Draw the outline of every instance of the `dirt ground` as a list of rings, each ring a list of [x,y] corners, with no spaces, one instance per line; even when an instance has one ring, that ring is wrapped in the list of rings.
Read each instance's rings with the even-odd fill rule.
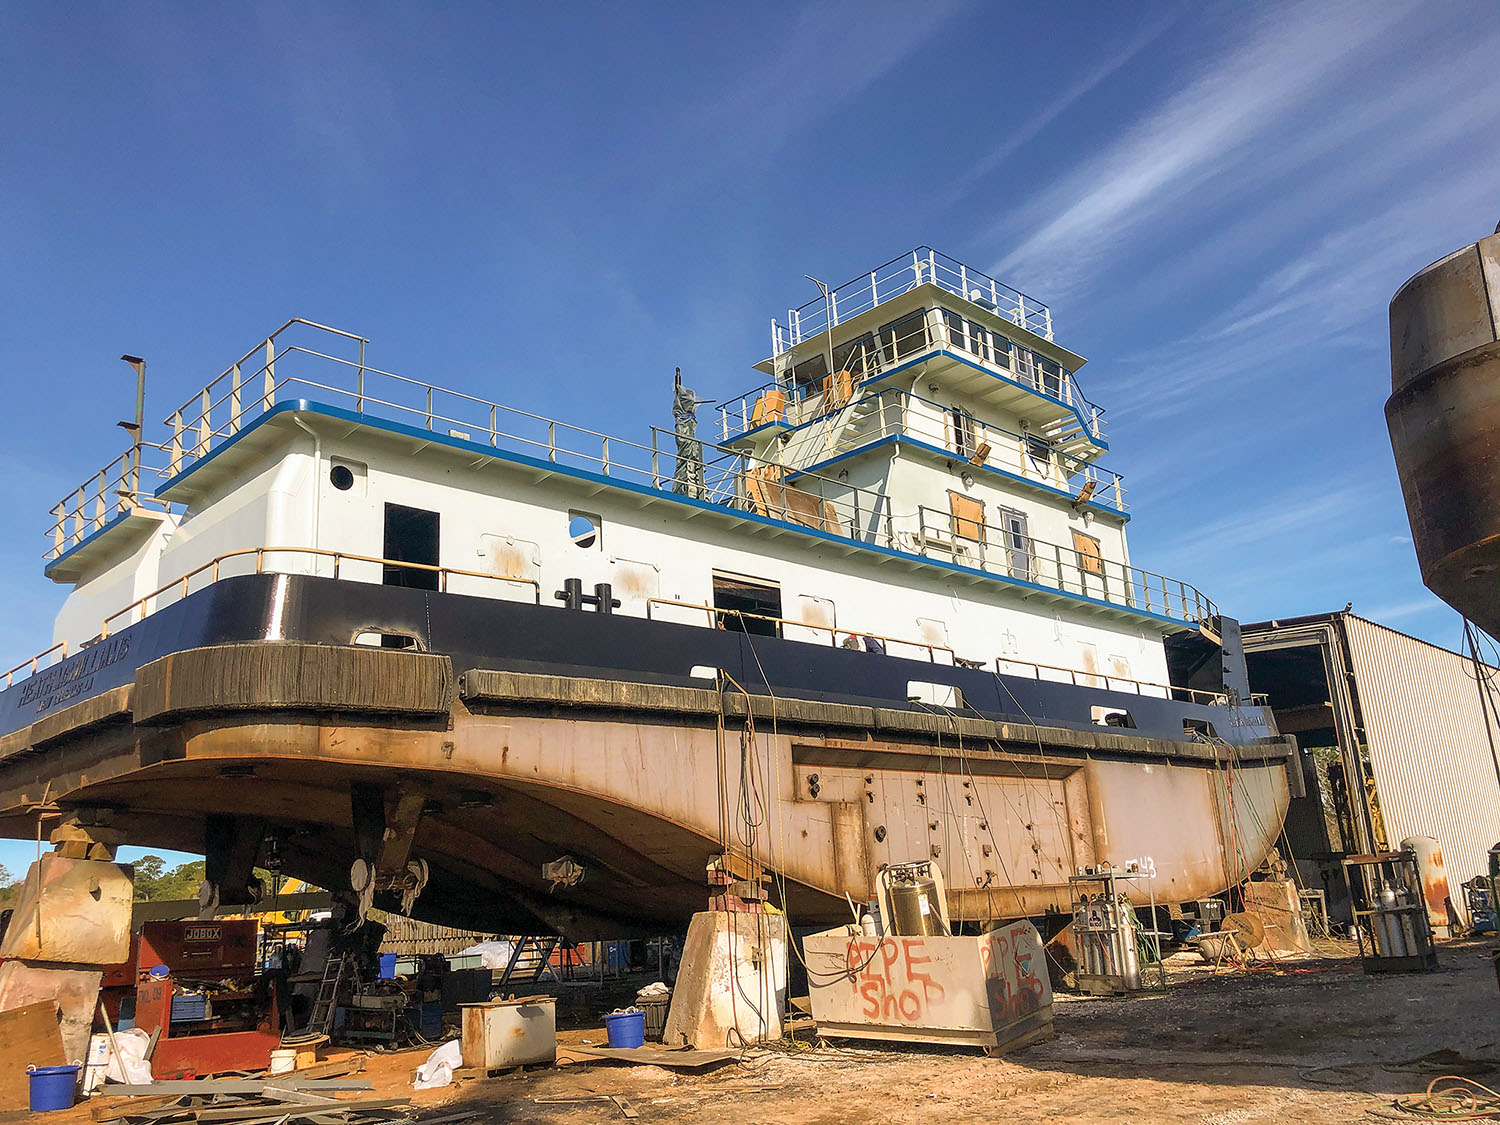
[[[1056,1039],[1005,1058],[989,1059],[966,1049],[800,1043],[746,1053],[742,1060],[699,1075],[605,1062],[533,1069],[520,1076],[466,1080],[447,1088],[410,1094],[417,1119],[476,1110],[474,1125],[505,1122],[580,1124],[626,1120],[618,1107],[607,1099],[558,1104],[539,1100],[621,1095],[643,1122],[770,1121],[817,1125],[855,1119],[1038,1122],[1192,1122],[1201,1125],[1372,1122],[1368,1110],[1388,1109],[1395,1094],[1420,1092],[1437,1075],[1459,1072],[1493,1085],[1500,1072],[1500,997],[1487,940],[1442,944],[1438,973],[1368,978],[1344,948],[1327,947],[1329,956],[1224,976],[1182,957],[1172,960],[1168,992],[1104,999],[1059,996],[1055,1008]],[[408,1093],[411,1071],[425,1058],[426,1050],[375,1055],[366,1070],[381,1097]],[[603,1043],[603,1030],[562,1031],[559,1041]],[[52,1118],[56,1125],[90,1121],[82,1106]]]

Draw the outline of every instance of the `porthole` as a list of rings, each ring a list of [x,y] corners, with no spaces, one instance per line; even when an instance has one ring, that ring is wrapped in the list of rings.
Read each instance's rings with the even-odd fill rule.
[[[329,478],[332,486],[341,491],[347,491],[352,488],[355,480],[354,474],[348,466],[341,464],[335,464],[330,471]]]
[[[574,544],[580,548],[587,549],[597,545],[600,538],[601,522],[599,517],[585,513],[574,511],[569,513],[569,535]]]

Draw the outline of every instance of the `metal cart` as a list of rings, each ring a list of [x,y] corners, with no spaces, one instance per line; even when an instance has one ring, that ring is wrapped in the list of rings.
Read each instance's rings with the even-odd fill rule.
[[[1166,988],[1166,975],[1161,950],[1162,933],[1156,929],[1156,906],[1154,894],[1154,871],[1138,868],[1097,867],[1083,869],[1069,879],[1080,961],[1074,984],[1081,991],[1100,996],[1154,988]],[[1119,892],[1119,882],[1144,882],[1147,891],[1151,922],[1150,928],[1140,928],[1130,901]]]
[[[1351,903],[1365,973],[1430,971],[1437,967],[1436,953],[1414,853],[1402,851],[1347,856],[1342,863]]]

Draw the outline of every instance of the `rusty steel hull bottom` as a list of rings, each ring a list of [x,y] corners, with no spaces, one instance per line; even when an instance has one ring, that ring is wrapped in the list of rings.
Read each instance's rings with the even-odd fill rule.
[[[138,845],[204,853],[225,817],[257,822],[275,836],[285,872],[332,889],[347,887],[350,864],[362,854],[350,793],[364,785],[418,810],[410,853],[427,861],[432,877],[412,913],[429,921],[498,932],[558,932],[577,938],[656,932],[683,924],[706,903],[705,865],[724,850],[751,854],[772,873],[772,896],[800,927],[847,920],[846,896],[870,898],[872,873],[879,864],[933,858],[946,869],[953,919],[974,923],[1068,910],[1067,876],[1082,865],[1153,861],[1158,902],[1182,902],[1218,892],[1259,864],[1279,832],[1289,797],[1286,743],[1268,740],[1234,749],[1133,735],[598,679],[475,670],[455,679],[445,659],[423,654],[316,646],[231,645],[181,652],[142,668],[132,684],[55,714],[29,744],[0,758],[0,830],[30,838],[39,808],[97,810]],[[358,693],[374,675],[432,712],[391,714],[389,700],[323,698],[328,691]],[[572,886],[548,881],[542,867],[567,855],[583,869]],[[255,679],[272,655],[301,676],[287,688],[274,669]]]

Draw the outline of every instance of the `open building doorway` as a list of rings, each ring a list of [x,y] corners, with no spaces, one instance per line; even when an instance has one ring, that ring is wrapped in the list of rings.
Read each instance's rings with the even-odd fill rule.
[[[783,602],[778,584],[743,576],[714,572],[713,577],[713,588],[716,623],[720,628],[758,635],[779,636]]]

